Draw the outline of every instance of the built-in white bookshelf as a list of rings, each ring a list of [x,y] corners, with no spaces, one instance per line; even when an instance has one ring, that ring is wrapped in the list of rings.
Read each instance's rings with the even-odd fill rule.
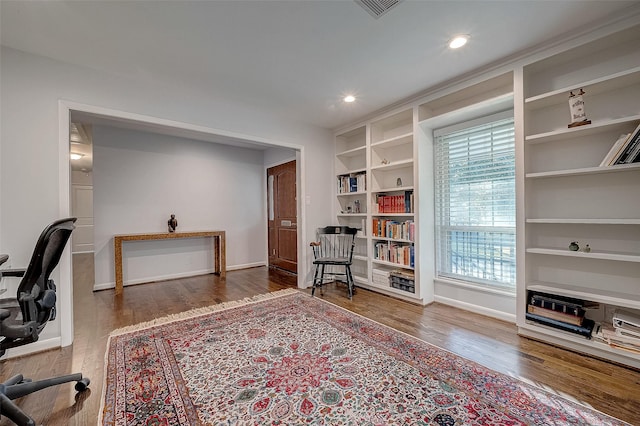
[[[610,346],[594,338],[589,339],[573,333],[549,327],[526,319],[526,307],[531,291],[599,303],[599,309],[587,309],[587,317],[601,323],[611,322],[614,311],[621,309],[640,316],[640,163],[600,167],[601,162],[621,134],[632,132],[640,121],[640,27],[634,27],[527,65],[523,67],[524,155],[524,237],[525,245],[523,286],[520,296],[517,322],[520,334],[640,368],[640,355]],[[592,123],[570,128],[569,93],[576,94],[584,90],[585,113]],[[580,249],[574,252],[568,246],[575,241]]]
[[[336,139],[336,177],[366,172],[367,186],[365,191],[345,193],[336,191],[337,223],[358,228],[361,232],[356,239],[356,249],[361,251],[354,258],[354,267],[361,267],[360,272],[354,274],[356,285],[397,297],[418,302],[421,296],[417,285],[413,292],[392,287],[388,280],[380,280],[379,276],[395,271],[404,271],[412,274],[415,270],[410,260],[404,260],[404,251],[415,253],[415,242],[408,239],[375,236],[372,228],[374,221],[392,221],[402,223],[415,220],[416,215],[415,208],[409,211],[386,213],[378,211],[378,197],[396,196],[396,201],[402,197],[408,199],[415,189],[416,171],[414,164],[415,152],[413,107],[369,120],[366,124],[337,134]],[[382,245],[388,250],[403,251],[402,263],[398,263],[398,257],[386,253],[384,259],[378,258]],[[359,199],[361,213],[354,213],[353,204]]]

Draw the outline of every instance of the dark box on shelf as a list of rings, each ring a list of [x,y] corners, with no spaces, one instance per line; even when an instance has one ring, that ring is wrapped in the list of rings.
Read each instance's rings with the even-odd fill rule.
[[[389,275],[389,279],[391,287],[415,294],[415,280],[414,276],[406,273],[393,271]]]

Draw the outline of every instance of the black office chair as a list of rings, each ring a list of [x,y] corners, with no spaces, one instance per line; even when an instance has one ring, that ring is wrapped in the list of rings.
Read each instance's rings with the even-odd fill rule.
[[[4,277],[21,277],[17,292],[17,299],[0,299],[0,358],[4,355],[7,349],[35,342],[48,321],[55,319],[56,289],[55,283],[49,277],[58,263],[73,229],[76,218],[69,218],[52,222],[41,234],[36,244],[30,263],[26,269],[0,269],[0,280]],[[0,417],[5,416],[18,425],[35,425],[34,421],[16,405],[12,400],[48,387],[75,381],[75,389],[79,392],[86,390],[90,382],[88,378],[84,378],[78,373],[33,382],[20,374],[12,377],[0,385]]]
[[[317,241],[310,243],[313,250],[315,270],[314,275],[312,291],[312,297],[317,287],[322,287],[324,283],[325,266],[344,267],[344,272],[336,272],[334,267],[330,274],[334,276],[340,276],[344,275],[348,290],[349,298],[351,301],[354,290],[354,282],[351,270],[352,261],[355,244],[355,236],[358,229],[345,226],[329,226],[317,229]]]

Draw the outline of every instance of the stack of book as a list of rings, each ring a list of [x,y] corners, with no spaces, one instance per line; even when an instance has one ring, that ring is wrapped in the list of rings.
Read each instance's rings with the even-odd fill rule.
[[[640,162],[640,123],[633,132],[627,134],[623,134],[619,137],[605,157],[599,166],[608,166]]]
[[[611,324],[602,324],[600,330],[596,333],[596,337],[608,344],[612,347],[640,354],[640,315],[628,312],[620,311],[616,311],[613,316]]]
[[[565,331],[581,335],[590,339],[595,325],[594,321],[585,317],[586,306],[593,307],[583,300],[555,295],[530,291],[529,294],[529,301],[527,308],[526,319],[551,327]]]

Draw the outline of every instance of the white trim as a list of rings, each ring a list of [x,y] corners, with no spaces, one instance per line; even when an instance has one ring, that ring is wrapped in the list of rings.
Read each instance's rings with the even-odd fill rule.
[[[56,337],[48,339],[41,340],[31,343],[27,345],[8,349],[3,359],[7,359],[30,354],[47,350],[61,347],[62,346],[60,337]]]
[[[435,302],[437,302],[475,313],[505,321],[515,324],[516,322],[516,318],[515,314],[511,314],[484,307],[437,295],[435,295]]]
[[[60,337],[59,344],[64,347],[72,344],[74,335],[73,324],[73,281],[72,267],[71,244],[68,244],[65,248],[59,262],[58,267],[60,278],[58,284],[59,291],[58,291],[60,331]],[[59,218],[71,217],[71,184],[70,161],[69,157],[70,147],[69,137],[70,133],[70,115],[67,108],[63,102],[58,101],[59,128]]]
[[[441,277],[434,278],[434,283],[438,283],[446,285],[452,285],[471,290],[485,293],[498,295],[500,296],[511,297],[515,299],[516,295],[516,288],[514,287],[513,291],[510,291],[498,288],[494,288],[473,282],[469,282],[465,281],[452,279]]]
[[[443,127],[440,127],[433,130],[433,134],[434,138],[442,136],[462,130],[476,127],[498,121],[510,119],[514,119],[514,110],[512,106],[508,109],[487,115],[482,115],[488,111],[474,105],[476,113],[474,118],[461,122]],[[513,95],[508,96],[513,102]]]
[[[306,253],[303,246],[306,236],[306,211],[304,203],[306,192],[305,186],[306,182],[305,175],[306,167],[304,146],[286,142],[272,140],[256,136],[207,127],[198,125],[113,109],[66,100],[58,100],[59,128],[59,191],[60,213],[61,217],[68,217],[70,213],[70,194],[71,188],[69,158],[69,126],[72,111],[94,115],[108,119],[124,121],[132,121],[160,127],[165,127],[217,136],[240,142],[245,142],[268,146],[287,148],[295,150],[298,173],[300,174],[299,196],[297,201],[298,215],[298,288],[305,288],[304,278],[307,274]],[[66,247],[59,264],[60,276],[60,312],[61,332],[60,345],[67,346],[73,343],[73,306],[72,259],[70,253],[70,247]]]
[[[80,251],[73,251],[72,253],[73,255],[78,254],[92,254],[96,252],[93,250],[82,250]]]
[[[267,262],[265,261],[261,261],[259,262],[255,262],[243,264],[233,265],[226,268],[227,271],[232,271],[246,269],[267,266]]]

